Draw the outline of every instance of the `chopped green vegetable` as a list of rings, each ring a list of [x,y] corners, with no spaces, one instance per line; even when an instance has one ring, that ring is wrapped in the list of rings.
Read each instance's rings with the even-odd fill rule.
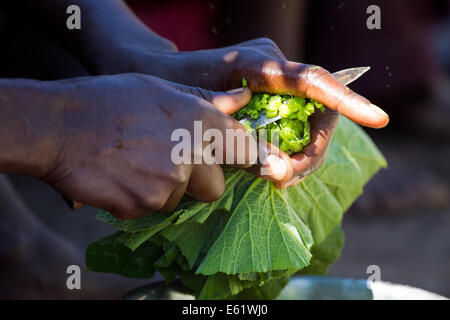
[[[285,151],[289,155],[300,152],[311,140],[310,127],[308,119],[317,109],[324,113],[325,109],[324,106],[316,101],[309,99],[292,96],[283,95],[255,94],[247,106],[238,111],[233,116],[238,120],[248,117],[254,120],[258,119],[261,112],[264,112],[267,118],[281,117],[281,119],[264,127],[256,129],[258,135],[273,143],[277,141],[281,150]],[[248,130],[252,131],[252,122],[246,119],[243,124]],[[266,130],[265,134],[261,136],[261,130]]]

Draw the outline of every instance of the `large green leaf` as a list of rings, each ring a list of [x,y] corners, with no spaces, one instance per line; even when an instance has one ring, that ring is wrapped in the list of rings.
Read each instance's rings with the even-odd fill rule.
[[[245,178],[254,180],[238,205],[234,208],[226,226],[197,270],[201,274],[210,275],[220,272],[228,274],[255,272],[264,272],[272,270],[283,270],[295,268],[302,268],[308,265],[311,257],[309,250],[313,242],[309,229],[287,203],[281,192],[274,188],[271,183],[247,174]]]

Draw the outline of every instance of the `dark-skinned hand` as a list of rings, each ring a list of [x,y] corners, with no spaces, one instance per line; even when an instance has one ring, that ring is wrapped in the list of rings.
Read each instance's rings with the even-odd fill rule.
[[[388,124],[390,118],[384,111],[336,80],[329,72],[320,67],[288,61],[273,41],[264,37],[224,48],[186,52],[178,52],[174,49],[155,50],[150,44],[147,49],[145,45],[136,45],[124,48],[122,54],[127,56],[127,63],[113,65],[103,61],[102,72],[132,71],[152,74],[179,83],[214,90],[229,90],[240,86],[243,78],[247,79],[249,88],[254,92],[264,92],[276,94],[288,94],[307,97],[318,101],[329,108],[325,113],[314,115],[311,119],[311,143],[300,153],[293,155],[285,164],[284,177],[275,180],[276,186],[282,188],[294,185],[307,175],[315,171],[324,161],[340,114],[364,126],[380,129]],[[256,166],[251,171],[257,175],[260,169]]]
[[[58,150],[50,152],[56,155],[39,177],[57,190],[65,197],[81,203],[105,209],[120,219],[139,217],[156,210],[167,211],[174,209],[186,191],[199,201],[210,202],[217,200],[223,194],[225,183],[221,166],[217,164],[195,164],[189,163],[175,164],[171,157],[172,150],[177,141],[171,141],[171,134],[178,128],[185,128],[193,135],[194,121],[202,121],[203,132],[210,128],[217,129],[226,137],[226,129],[239,130],[248,134],[245,128],[225,113],[232,113],[247,104],[251,97],[251,90],[242,88],[231,92],[216,92],[175,84],[155,77],[138,74],[125,74],[110,76],[88,77],[62,81],[52,84],[56,103],[61,106],[57,116],[51,113],[50,117],[61,116],[64,120],[57,131],[59,139]],[[234,152],[233,164],[242,169],[250,166],[251,151],[245,152]],[[222,152],[225,160],[229,151],[224,137]],[[252,152],[257,153],[256,146]]]

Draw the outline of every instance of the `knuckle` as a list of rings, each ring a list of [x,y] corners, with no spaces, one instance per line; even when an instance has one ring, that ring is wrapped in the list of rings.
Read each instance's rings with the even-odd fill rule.
[[[271,56],[284,59],[285,57],[284,55],[279,48],[275,45],[273,46],[263,46],[262,51]]]
[[[304,91],[306,95],[306,96],[310,96],[311,90],[316,87],[321,78],[325,77],[330,75],[330,73],[325,69],[319,66],[311,65],[304,65],[303,69],[301,72],[301,76],[304,80],[305,86]]]
[[[248,57],[252,57],[256,54],[260,55],[259,50],[254,47],[242,47],[240,48],[239,49],[239,53],[236,60],[238,62],[243,62],[241,63],[247,62]]]
[[[121,204],[117,204],[116,206],[115,204],[111,210],[109,210],[114,217],[119,220],[126,220],[131,219],[135,217],[134,210],[131,205],[129,206],[128,206]]]
[[[142,194],[136,202],[136,207],[139,211],[148,213],[161,210],[165,205],[166,201],[166,197],[161,194],[162,195],[154,196],[155,195],[149,196],[143,196]]]
[[[251,51],[252,56],[256,54],[258,56],[267,56],[285,59],[285,57],[278,46],[274,41],[269,38],[265,37],[261,37],[263,38],[258,38],[254,40],[252,44],[255,46],[247,48]]]
[[[179,183],[178,181],[187,180],[186,176],[179,174],[171,174],[164,174],[162,177],[164,178],[164,182],[160,181],[157,185],[153,183],[146,188],[145,193],[141,190],[139,194],[135,197],[138,208],[145,212],[160,211],[164,208],[172,193],[176,188]]]
[[[202,88],[196,87],[190,87],[190,93],[207,101],[212,101],[213,97],[211,92]]]
[[[261,37],[256,39],[255,38],[255,42],[260,45],[267,46],[277,47],[277,46],[273,40],[267,37]]]
[[[168,175],[168,178],[174,185],[183,184],[187,182],[189,177],[186,171],[183,166],[175,166],[172,170]]]
[[[306,75],[306,77],[309,81],[314,82],[323,77],[330,74],[327,70],[322,67],[314,65],[309,65],[305,67],[304,71]]]
[[[173,183],[150,183],[146,186],[141,185],[140,187],[128,192],[130,196],[130,203],[128,206],[127,211],[119,208],[118,212],[121,213],[122,212],[129,216],[137,217],[142,216],[148,214],[152,212],[161,210],[165,205],[169,196],[173,190]]]
[[[263,47],[262,45],[254,45],[249,47],[243,47],[239,49],[239,54],[236,59],[236,64],[241,70],[245,70],[250,67],[248,66],[261,64],[263,62],[267,59],[269,55],[267,51]]]

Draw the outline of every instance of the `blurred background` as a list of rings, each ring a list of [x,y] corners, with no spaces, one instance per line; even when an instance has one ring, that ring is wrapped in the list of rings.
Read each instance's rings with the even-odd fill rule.
[[[368,278],[367,269],[370,265],[380,266],[382,280],[419,287],[450,297],[450,4],[449,0],[344,1],[340,0],[315,1],[301,0],[279,1],[196,1],[143,1],[134,0],[128,2],[138,16],[157,33],[175,42],[180,50],[193,50],[219,47],[259,37],[269,37],[277,43],[288,59],[322,66],[332,72],[351,67],[371,66],[372,70],[350,87],[391,114],[391,122],[388,128],[377,131],[366,129],[388,160],[389,168],[377,174],[367,186],[364,193],[344,217],[343,227],[346,235],[346,244],[341,258],[329,271],[332,276],[355,278]],[[21,176],[10,176],[16,191],[10,190],[11,194],[0,194],[0,210],[11,210],[6,201],[15,191],[24,198],[31,214],[38,216],[72,252],[71,261],[82,264],[84,250],[88,243],[113,231],[94,219],[95,209],[86,207],[73,213],[56,192],[40,182]],[[19,20],[13,20],[1,19],[0,37],[10,45],[2,48],[1,61],[11,61],[18,52],[28,57],[29,64],[16,65],[8,63],[0,68],[3,77],[11,75],[55,79],[73,72],[79,74],[82,67],[60,48],[51,43],[43,36],[17,27]],[[366,25],[368,5],[377,4],[381,10],[381,30],[369,30]],[[144,282],[104,275],[104,280],[121,283],[110,294],[130,289]],[[40,53],[35,50],[33,44],[40,44]]]

